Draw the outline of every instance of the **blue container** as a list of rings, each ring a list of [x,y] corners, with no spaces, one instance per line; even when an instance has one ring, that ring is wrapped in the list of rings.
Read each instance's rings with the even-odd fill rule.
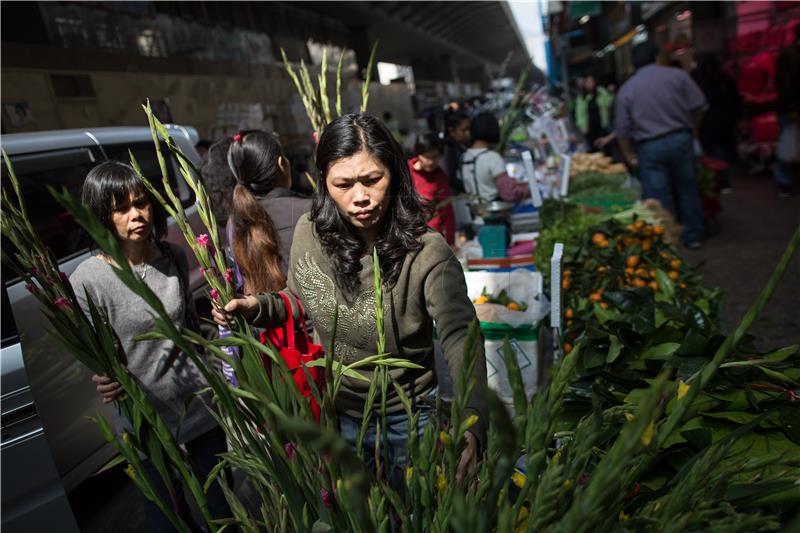
[[[507,240],[507,230],[505,225],[486,225],[480,229],[478,236],[478,240],[482,248],[484,258],[502,258],[507,257],[507,250],[506,246]]]

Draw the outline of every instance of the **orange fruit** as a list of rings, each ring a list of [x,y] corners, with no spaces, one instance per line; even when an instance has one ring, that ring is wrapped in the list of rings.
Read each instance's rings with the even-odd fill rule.
[[[660,254],[660,256],[664,259],[669,260],[671,256],[668,252],[664,251],[663,250]]]
[[[563,349],[565,354],[569,354],[573,349],[573,347],[570,343],[566,343],[563,345]]]
[[[648,238],[643,241],[642,246],[642,250],[646,252],[647,251],[649,251],[652,247],[652,243],[651,239]]]
[[[574,320],[568,320],[566,324],[568,328],[569,327],[572,327],[573,321]]]
[[[674,281],[678,279],[679,275],[679,273],[678,272],[673,270],[668,273],[669,278]]]
[[[609,246],[609,241],[607,240],[605,240],[598,243],[597,242],[597,246],[601,248],[605,248]]]
[[[645,223],[643,220],[639,219],[634,224],[634,226],[636,230],[640,230],[644,228],[645,224]]]
[[[643,231],[643,232],[646,236],[650,236],[653,234],[653,230],[651,226],[646,226]]]
[[[653,233],[656,235],[663,235],[665,232],[665,227],[661,225],[655,225],[653,228]]]
[[[591,293],[589,297],[590,301],[597,302],[601,300],[602,296],[600,292]]]
[[[565,318],[570,319],[574,317],[574,313],[572,309],[573,308],[567,308],[565,312]]]
[[[630,267],[626,267],[624,272],[625,272],[626,275],[632,276],[636,273],[635,272],[634,268]]]
[[[563,273],[564,276],[567,277],[571,276],[572,275],[572,271],[568,270],[565,270]]]
[[[641,278],[645,278],[649,277],[648,271],[643,268],[640,268],[635,271],[635,275]]]
[[[625,226],[625,229],[630,232],[632,232],[636,231],[636,228],[634,224],[629,224]]]
[[[642,287],[646,286],[646,282],[643,280],[639,278],[635,278],[633,284],[637,287]]]
[[[655,281],[651,281],[648,285],[649,287],[655,291],[659,290],[659,286],[657,282]]]
[[[656,274],[655,270],[651,269],[648,272],[650,277],[653,278],[657,277],[656,276]]]
[[[608,304],[605,302],[600,302],[599,304],[602,309],[606,309],[608,308]]]
[[[626,265],[629,267],[635,267],[638,265],[639,261],[639,257],[636,255],[630,255],[626,260]]]
[[[562,282],[562,287],[564,290],[568,290],[569,289],[571,285],[570,278],[565,278]]]
[[[682,263],[680,259],[675,259],[670,262],[670,267],[671,265],[672,269],[677,270],[679,269]]]
[[[592,238],[592,242],[597,245],[606,240],[606,236],[602,233],[601,232],[597,232],[593,234]]]
[[[685,282],[680,282],[679,286],[681,289],[685,289],[687,286]]]

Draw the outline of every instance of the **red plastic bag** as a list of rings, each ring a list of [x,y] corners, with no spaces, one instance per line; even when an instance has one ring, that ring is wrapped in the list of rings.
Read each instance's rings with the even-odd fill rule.
[[[289,298],[285,293],[279,293],[283,300],[286,308],[287,320],[284,326],[267,331],[261,333],[261,342],[265,343],[268,339],[278,350],[280,355],[286,363],[296,385],[304,398],[308,400],[317,424],[320,420],[321,409],[313,394],[307,375],[303,368],[305,368],[321,394],[324,389],[325,383],[323,367],[307,367],[306,364],[323,356],[323,347],[310,341],[307,332],[303,308],[298,298],[292,294],[299,311],[302,334],[299,339],[295,339],[295,323]],[[271,360],[266,356],[261,356],[266,369],[271,370]]]

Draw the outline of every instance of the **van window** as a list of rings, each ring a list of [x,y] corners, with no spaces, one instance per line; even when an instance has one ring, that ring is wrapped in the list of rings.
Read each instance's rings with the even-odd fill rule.
[[[153,142],[148,141],[131,144],[102,145],[107,157],[111,160],[116,160],[129,163],[130,157],[128,150],[133,154],[145,177],[163,193],[161,171]],[[169,182],[173,191],[181,200],[184,207],[192,204],[194,199],[188,186],[179,187],[175,170],[174,159],[166,145],[162,141],[161,151],[166,160]]]
[[[101,159],[95,148],[85,147],[43,153],[25,154],[11,157],[11,161],[19,181],[22,194],[27,206],[32,225],[44,244],[48,247],[58,260],[62,261],[82,252],[88,247],[88,240],[70,214],[52,197],[47,189],[47,184],[60,191],[64,187],[75,197],[79,197],[82,185],[86,175]],[[2,239],[2,254],[14,253],[13,244],[7,239]],[[7,170],[3,164],[2,172],[3,184],[7,183]]]

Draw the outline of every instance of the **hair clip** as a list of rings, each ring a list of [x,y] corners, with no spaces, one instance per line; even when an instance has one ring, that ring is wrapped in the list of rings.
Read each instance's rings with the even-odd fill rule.
[[[236,133],[232,138],[234,142],[242,142],[243,136],[240,134],[242,133]]]

